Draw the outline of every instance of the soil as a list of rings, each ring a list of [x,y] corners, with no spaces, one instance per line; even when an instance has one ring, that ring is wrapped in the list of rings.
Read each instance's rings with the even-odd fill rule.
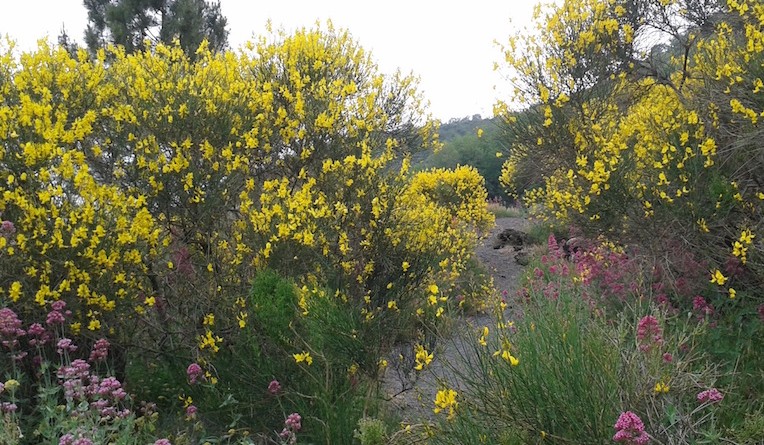
[[[412,345],[403,345],[393,352],[388,360],[390,364],[383,379],[383,387],[392,413],[400,417],[401,421],[410,424],[418,424],[434,420],[433,403],[441,382],[448,382],[450,388],[458,385],[458,381],[455,377],[470,359],[471,343],[475,341],[478,330],[485,326],[493,327],[496,323],[494,315],[481,313],[460,318],[451,329],[448,338],[439,340],[434,352],[434,359],[424,371],[419,372],[411,370],[414,362]],[[476,256],[493,278],[495,290],[499,293],[515,293],[523,267],[514,258],[526,249],[501,242],[500,235],[509,229],[527,231],[530,222],[523,218],[497,218],[495,225],[488,236],[481,241],[476,250]]]

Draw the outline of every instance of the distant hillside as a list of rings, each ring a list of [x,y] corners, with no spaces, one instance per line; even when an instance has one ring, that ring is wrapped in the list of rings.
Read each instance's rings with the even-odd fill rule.
[[[412,161],[414,169],[421,170],[432,168],[453,168],[459,165],[467,165],[475,167],[484,177],[486,181],[486,188],[491,198],[508,199],[498,181],[501,170],[503,158],[496,158],[496,152],[506,152],[501,130],[494,119],[483,118],[479,115],[457,119],[452,119],[447,123],[440,124],[440,141],[444,144],[443,148],[436,153],[428,151],[419,156],[413,157]]]
[[[483,118],[478,114],[472,116],[460,118],[453,118],[445,123],[441,123],[440,132],[440,140],[443,142],[447,142],[459,137],[470,135],[476,135],[477,128],[485,128],[493,125],[495,119],[489,118]]]

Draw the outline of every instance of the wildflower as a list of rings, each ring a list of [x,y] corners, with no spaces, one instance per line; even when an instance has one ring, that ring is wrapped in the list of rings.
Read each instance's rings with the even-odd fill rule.
[[[108,354],[108,350],[110,345],[108,339],[102,338],[95,342],[89,357],[89,361],[94,362],[105,360]]]
[[[722,393],[715,388],[711,388],[711,389],[703,391],[697,394],[697,400],[702,403],[709,403],[711,404],[720,402],[724,397]]]
[[[16,230],[14,225],[12,221],[5,220],[0,223],[0,234],[7,236],[12,235]]]
[[[47,314],[46,323],[50,326],[63,324],[65,322],[65,318],[63,314],[59,311],[53,310]]]
[[[458,404],[457,399],[457,392],[452,389],[443,389],[439,390],[434,401],[435,407],[433,411],[436,415],[442,411],[448,410],[448,414],[447,419],[452,419],[455,415]]]
[[[638,324],[636,336],[641,350],[646,351],[650,349],[655,344],[660,345],[663,343],[662,336],[662,330],[657,319],[650,315],[641,318]]]
[[[512,366],[518,366],[519,364],[519,359],[518,359],[512,355],[509,351],[505,350],[501,352],[501,357]]]
[[[693,310],[698,313],[699,318],[702,318],[704,316],[711,315],[714,313],[714,309],[712,305],[708,304],[706,300],[701,296],[697,296],[693,298]]]
[[[0,383],[0,394],[2,394],[2,392],[3,392],[5,388],[5,384],[1,382]]]
[[[301,428],[301,416],[297,413],[291,413],[285,421],[285,427],[290,429],[295,432],[299,431]]]
[[[489,334],[489,328],[486,326],[484,326],[482,331],[482,335],[479,337],[478,342],[481,346],[487,346],[487,337]]]
[[[189,405],[185,410],[186,417],[188,420],[195,419],[198,410],[196,406],[194,405]]]
[[[667,352],[668,353],[664,353],[662,357],[664,362],[667,363],[671,363],[673,360],[673,355]]]
[[[20,384],[17,380],[13,379],[10,379],[5,382],[4,387],[6,389],[11,392],[12,392],[20,386]]]
[[[654,388],[654,392],[659,394],[660,393],[668,393],[670,389],[670,387],[668,384],[661,381],[661,382],[656,383],[655,387]]]
[[[21,329],[21,322],[20,320],[14,311],[8,308],[0,309],[0,339],[3,345],[10,348],[18,344],[16,338],[25,335],[25,331]]]
[[[293,354],[293,356],[297,364],[298,363],[305,362],[308,366],[312,365],[313,359],[310,354],[309,352],[301,352],[303,353]]]
[[[59,445],[72,445],[74,440],[74,435],[70,433],[68,433],[64,435],[59,439]]]
[[[268,387],[268,391],[269,393],[274,395],[280,392],[281,391],[281,387],[280,383],[276,380],[274,379],[269,383]]]
[[[628,445],[646,445],[649,441],[649,437],[644,430],[644,425],[641,419],[634,413],[630,411],[626,411],[621,413],[614,427],[617,431],[613,437],[613,441],[618,442],[623,442]]]
[[[733,288],[729,288],[728,293],[729,291],[729,298],[731,299],[735,299],[736,297],[736,290]]]
[[[163,439],[159,439],[154,442],[154,445],[171,445],[171,443],[168,439],[164,438]]]
[[[414,368],[416,370],[421,370],[431,362],[433,358],[433,354],[428,352],[422,345],[416,345],[414,349],[415,351],[415,360],[416,364]]]
[[[715,271],[712,271],[712,277],[710,281],[712,283],[718,284],[719,286],[723,286],[727,280],[728,278],[724,276],[720,270],[716,269]]]
[[[187,368],[187,376],[189,381],[191,385],[198,383],[199,379],[203,377],[203,371],[200,365],[196,363],[191,363]]]
[[[0,412],[7,414],[13,413],[17,411],[18,407],[15,403],[7,402],[3,402],[1,403],[0,404]]]
[[[62,355],[68,352],[75,352],[78,348],[71,339],[67,338],[63,338],[57,342],[57,350],[58,354]]]

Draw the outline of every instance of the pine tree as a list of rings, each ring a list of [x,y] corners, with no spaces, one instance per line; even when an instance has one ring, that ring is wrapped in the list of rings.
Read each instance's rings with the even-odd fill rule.
[[[146,42],[155,42],[172,43],[176,38],[185,52],[192,57],[204,38],[209,42],[209,47],[214,51],[224,50],[227,45],[228,30],[226,29],[227,19],[222,15],[219,2],[208,2],[204,0],[84,0],[89,22],[85,31],[85,44],[92,53],[109,44],[123,45],[128,52],[145,49]]]

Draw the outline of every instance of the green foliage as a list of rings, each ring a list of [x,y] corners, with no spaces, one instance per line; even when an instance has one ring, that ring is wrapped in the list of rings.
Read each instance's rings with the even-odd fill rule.
[[[291,337],[290,329],[297,315],[297,293],[294,283],[286,280],[279,276],[275,271],[267,269],[257,273],[252,285],[250,300],[253,311],[253,321],[265,337],[282,345]]]
[[[354,433],[354,438],[358,439],[361,445],[386,445],[386,428],[384,422],[378,419],[364,417],[358,421],[358,428]]]
[[[207,40],[211,51],[222,51],[227,47],[227,19],[222,15],[219,2],[209,2],[205,0],[164,0],[156,1],[134,0],[86,0],[84,4],[88,12],[88,24],[84,34],[87,47],[93,54],[110,44],[121,45],[129,52],[146,49],[145,44],[147,40],[155,44],[160,42],[171,45],[176,38],[182,49],[189,57],[193,57],[203,40]],[[64,34],[58,39],[66,44],[69,38]]]
[[[715,385],[728,391],[735,386],[719,378],[724,373],[713,363],[704,343],[709,327],[681,314],[662,312],[638,299],[626,305],[597,300],[597,287],[582,284],[571,263],[550,250],[543,261],[536,260],[527,276],[522,300],[516,302],[517,318],[511,321],[500,318],[498,334],[486,326],[460,348],[460,368],[454,367],[453,387],[459,388],[457,418],[442,423],[433,443],[534,443],[538,442],[595,444],[611,442],[616,421],[623,411],[633,411],[642,418],[650,435],[666,443],[684,443],[720,434],[725,410],[699,403],[696,396],[700,391]],[[653,335],[640,334],[639,326],[649,319],[655,322]],[[725,395],[724,409],[734,406],[734,395]],[[639,276],[630,276],[629,280],[640,281]]]

